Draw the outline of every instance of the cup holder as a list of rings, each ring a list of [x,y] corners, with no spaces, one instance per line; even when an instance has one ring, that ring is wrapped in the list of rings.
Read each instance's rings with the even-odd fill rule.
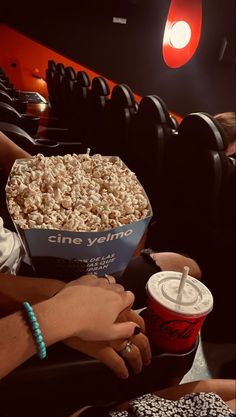
[[[58,147],[58,142],[52,140],[44,139],[37,139],[35,140],[36,144],[43,146],[50,147]]]
[[[28,101],[15,98],[14,100],[13,98],[14,102],[14,106],[17,111],[22,114],[25,114],[27,111],[27,107]]]
[[[33,136],[37,134],[37,132],[39,124],[40,117],[29,114],[22,114],[22,122],[21,127],[25,130],[26,130],[29,135]]]

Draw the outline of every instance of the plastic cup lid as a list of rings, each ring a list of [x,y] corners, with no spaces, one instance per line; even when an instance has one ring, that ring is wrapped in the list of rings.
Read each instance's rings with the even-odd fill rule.
[[[213,307],[213,298],[211,293],[207,287],[200,281],[189,275],[184,286],[180,302],[177,301],[178,290],[182,274],[174,271],[162,271],[151,276],[147,284],[147,293],[162,306],[170,310],[180,314],[189,315],[195,317],[205,315],[211,311]]]

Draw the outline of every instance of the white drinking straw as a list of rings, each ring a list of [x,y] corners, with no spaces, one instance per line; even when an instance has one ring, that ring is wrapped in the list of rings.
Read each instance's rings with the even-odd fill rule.
[[[88,154],[89,156],[91,148],[87,148],[86,154]]]
[[[183,270],[182,276],[180,280],[180,282],[178,290],[177,298],[176,302],[179,303],[181,302],[182,295],[184,287],[185,284],[188,276],[189,270],[190,270],[189,267],[185,266]]]

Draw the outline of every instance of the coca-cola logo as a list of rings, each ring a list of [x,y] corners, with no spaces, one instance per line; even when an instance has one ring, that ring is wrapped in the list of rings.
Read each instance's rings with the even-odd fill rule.
[[[192,335],[198,331],[199,326],[198,323],[202,320],[197,320],[191,321],[184,319],[173,319],[167,320],[148,310],[147,321],[151,327],[157,327],[160,334],[169,338],[186,339],[190,338]]]

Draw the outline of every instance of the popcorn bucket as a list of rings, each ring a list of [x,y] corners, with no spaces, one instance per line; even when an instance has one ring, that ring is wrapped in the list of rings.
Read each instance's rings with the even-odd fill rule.
[[[152,217],[152,208],[144,190],[135,176],[118,157],[103,157],[99,155],[90,156],[86,154],[77,156],[66,155],[62,157],[44,157],[40,155],[27,159],[20,159],[16,161],[10,174],[6,188],[7,202],[10,214],[37,276],[46,277],[53,277],[67,281],[89,273],[101,276],[105,274],[118,274],[125,269],[144,233]],[[72,165],[71,171],[73,175],[70,196],[66,187],[70,184],[71,175],[63,171],[63,160],[65,166]],[[100,199],[98,192],[92,194],[91,183],[97,189],[99,183],[103,193]],[[54,166],[59,166],[62,178],[52,174]],[[75,161],[80,158],[85,171],[75,168],[80,164]],[[82,191],[84,195],[85,208],[79,202]],[[84,173],[87,169],[88,178],[92,163],[92,176],[87,180]],[[59,184],[66,192],[59,192],[54,183]],[[83,230],[71,230],[74,223]],[[67,206],[69,201],[74,201],[72,208]],[[115,186],[110,186],[113,182],[107,178],[113,178]],[[87,218],[87,222],[81,222],[81,218]],[[94,222],[99,222],[98,227],[94,226]],[[107,183],[107,193],[104,188]]]

